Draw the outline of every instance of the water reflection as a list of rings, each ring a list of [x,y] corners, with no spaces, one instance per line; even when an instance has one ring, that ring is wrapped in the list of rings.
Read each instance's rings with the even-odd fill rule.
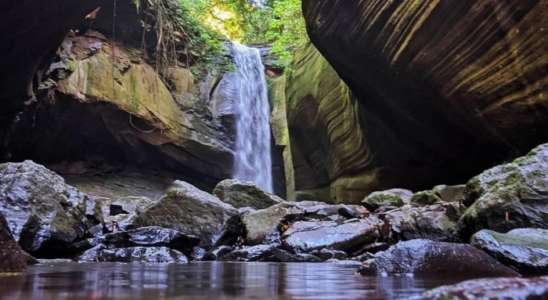
[[[419,279],[411,277],[365,277],[354,275],[356,267],[326,264],[210,263],[194,263],[189,265],[167,264],[161,265],[103,263],[101,264],[66,264],[33,266],[27,274],[19,276],[0,277],[0,299],[12,300],[21,299],[39,299],[43,300],[66,299],[74,300],[85,299],[179,299],[193,300],[214,299],[346,299],[394,299],[421,294],[425,289],[453,283],[463,280],[455,278],[439,279]]]

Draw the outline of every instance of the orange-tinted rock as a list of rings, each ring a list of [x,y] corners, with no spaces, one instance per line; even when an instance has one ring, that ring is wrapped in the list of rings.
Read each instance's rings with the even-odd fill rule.
[[[0,213],[0,273],[5,272],[22,272],[26,270],[27,263],[27,259],[24,253],[20,247],[14,239],[8,226],[7,222],[2,213]]]

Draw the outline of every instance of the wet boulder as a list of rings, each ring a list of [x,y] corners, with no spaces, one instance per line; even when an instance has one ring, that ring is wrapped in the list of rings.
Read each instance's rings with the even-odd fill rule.
[[[366,260],[360,268],[359,274],[373,276],[381,273],[394,274],[406,274],[411,273],[419,275],[454,274],[465,275],[471,275],[479,277],[506,276],[518,276],[519,274],[513,270],[505,266],[482,251],[475,248],[467,244],[459,244],[429,241],[430,240],[411,240],[413,241],[402,242],[390,248],[389,250],[375,254],[375,258]]]
[[[474,300],[478,299],[491,300],[495,300],[510,299],[515,300],[538,299],[548,299],[548,277],[528,278],[514,278],[495,278],[477,279],[463,282],[455,285],[443,286],[423,293],[421,297],[416,299],[427,300],[457,299],[462,300]]]
[[[506,265],[511,267],[524,275],[543,275],[548,274],[548,230],[536,229],[516,229],[504,234],[499,233],[489,230],[482,230],[471,237],[470,243],[477,248],[482,250]]]
[[[461,241],[459,234],[458,222],[461,212],[459,204],[454,202],[450,203],[444,202],[432,205],[417,207],[407,206],[388,212],[385,217],[389,222],[398,239],[403,240],[422,239],[426,239],[443,242],[457,242]]]
[[[373,242],[377,237],[377,229],[380,221],[375,217],[371,217],[367,219],[352,220],[344,222],[328,221],[299,221],[292,224],[282,235],[283,248],[295,253],[309,253],[315,250],[326,248],[347,252],[361,248],[365,244]]]
[[[271,246],[269,245],[256,245],[258,246],[247,247],[230,252],[217,258],[217,260],[224,261],[266,261],[272,257]]]
[[[400,207],[404,205],[404,202],[402,198],[399,194],[388,191],[383,191],[381,192],[375,192],[366,197],[361,203],[370,211],[373,212],[382,207]]]
[[[322,262],[322,259],[316,256],[311,254],[301,253],[293,254],[287,251],[275,247],[271,247],[271,251],[276,260],[282,262],[297,262],[301,263],[306,262],[313,263]]]
[[[149,206],[156,202],[146,197],[134,197],[131,196],[117,199],[102,199],[98,201],[100,205],[104,220],[107,229],[111,231],[132,229],[130,228],[133,227],[133,222],[139,212],[144,210]]]
[[[76,261],[81,262],[135,262],[158,263],[188,263],[188,259],[184,254],[179,251],[167,248],[168,247],[139,247],[117,248],[109,248],[101,244],[77,256]]]
[[[7,163],[0,165],[0,212],[3,212],[15,238],[24,250],[35,256],[44,257],[51,255],[57,255],[64,250],[65,246],[83,237],[90,225],[86,215],[87,202],[91,199],[86,195],[80,192],[75,188],[65,184],[64,179],[46,168],[31,161],[26,161],[21,163]]]
[[[527,155],[517,159],[511,163],[495,167],[486,171],[469,181],[464,192],[462,203],[467,208],[458,222],[463,234],[466,238],[483,229],[489,229],[499,232],[506,232],[518,228],[541,228],[548,229],[548,143],[535,148]]]
[[[22,251],[20,247],[14,239],[10,229],[5,218],[0,211],[0,273],[11,272],[22,272],[26,270],[27,264],[27,255]]]
[[[231,179],[220,182],[215,188],[212,194],[217,197],[222,201],[231,205],[237,208],[246,207],[250,207],[254,209],[262,209],[270,207],[277,204],[285,202],[284,200],[275,195],[266,192],[256,186],[253,182],[249,182]]]
[[[207,248],[214,246],[218,241],[231,234],[226,228],[231,228],[231,231],[240,229],[229,227],[231,219],[238,218],[236,210],[231,206],[221,201],[217,198],[185,182],[180,181],[176,181],[163,197],[153,204],[145,208],[137,217],[133,223],[136,228],[142,227],[155,226],[177,230],[183,234],[196,236],[201,240],[200,246]]]
[[[267,237],[278,231],[278,227],[281,221],[285,219],[296,219],[306,216],[316,216],[320,214],[323,216],[328,215],[328,212],[319,208],[320,205],[327,206],[323,203],[317,202],[302,202],[296,203],[284,202],[268,208],[255,211],[246,214],[242,216],[242,221],[245,226],[247,234],[246,239],[246,244],[251,245],[257,245],[266,242]],[[338,207],[329,212],[337,215],[338,213]]]

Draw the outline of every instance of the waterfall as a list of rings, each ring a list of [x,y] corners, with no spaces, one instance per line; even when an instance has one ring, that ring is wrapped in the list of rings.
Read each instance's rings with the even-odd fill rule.
[[[235,43],[232,46],[234,55],[234,59],[237,70],[235,74],[239,81],[239,88],[235,114],[236,139],[233,177],[240,180],[251,181],[267,192],[273,192],[271,150],[270,112],[265,75],[265,69],[262,63],[260,53],[258,49]]]

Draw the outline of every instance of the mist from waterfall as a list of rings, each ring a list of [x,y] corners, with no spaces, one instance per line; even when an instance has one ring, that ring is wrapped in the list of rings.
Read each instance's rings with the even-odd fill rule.
[[[251,181],[267,192],[273,192],[272,171],[271,145],[270,110],[267,91],[267,85],[265,77],[265,68],[262,63],[259,49],[233,43],[234,60],[237,69],[236,74],[239,79],[239,90],[235,113],[236,141],[233,177],[240,180]]]

